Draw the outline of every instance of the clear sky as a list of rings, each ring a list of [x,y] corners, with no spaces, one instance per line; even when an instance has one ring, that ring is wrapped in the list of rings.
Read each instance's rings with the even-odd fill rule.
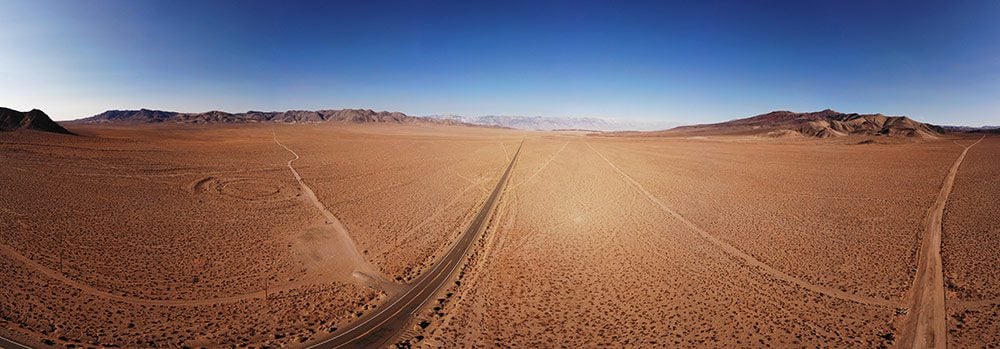
[[[691,1],[680,5],[666,2],[577,1],[555,2],[529,1],[325,1],[285,3],[280,1],[141,1],[0,0],[0,105],[22,110],[38,108],[61,120],[90,116],[105,110],[146,108],[193,112],[340,108],[351,107],[398,111],[414,114],[585,116],[692,123],[721,121],[776,110],[810,111],[831,108],[839,111],[904,115],[939,124],[1000,124],[1000,0],[925,3],[920,1]]]

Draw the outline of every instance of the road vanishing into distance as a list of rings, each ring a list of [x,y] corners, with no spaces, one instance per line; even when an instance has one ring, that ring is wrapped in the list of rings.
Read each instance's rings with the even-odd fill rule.
[[[437,293],[451,278],[464,259],[471,246],[485,230],[507,184],[512,170],[517,161],[523,144],[523,139],[487,200],[466,230],[445,256],[440,259],[432,269],[419,277],[409,289],[389,301],[388,305],[377,309],[337,333],[332,337],[312,345],[310,348],[338,348],[371,347],[380,346],[392,339],[407,325],[413,315],[434,297]],[[0,336],[0,348],[31,348],[11,339]]]
[[[465,231],[444,257],[429,271],[417,278],[409,289],[390,300],[386,306],[378,308],[329,338],[313,345],[309,348],[349,348],[382,346],[392,339],[409,323],[410,319],[423,305],[428,303],[448,281],[462,263],[466,254],[479,237],[484,232],[510,178],[510,174],[524,145],[522,140],[492,192]],[[8,338],[0,337],[0,348],[31,348]]]
[[[917,268],[912,286],[907,297],[908,304],[907,313],[902,326],[899,343],[901,347],[918,349],[929,348],[947,348],[947,313],[945,305],[945,285],[941,252],[943,216],[948,197],[952,189],[958,171],[969,149],[983,140],[984,136],[974,143],[965,147],[951,168],[943,183],[935,203],[928,211],[929,213],[925,221],[925,229],[918,257]]]
[[[309,348],[346,348],[383,346],[401,332],[415,314],[437,294],[447,283],[461,264],[470,248],[487,227],[490,218],[508,182],[510,174],[517,161],[523,145],[522,141],[490,195],[465,231],[444,257],[439,260],[433,268],[419,277],[408,290],[393,298],[383,307],[378,308],[327,339],[313,345]]]
[[[492,191],[472,221],[444,256],[428,271],[418,277],[405,291],[390,298],[384,306],[374,309],[354,322],[334,333],[328,338],[317,342],[308,348],[363,348],[384,346],[404,331],[416,313],[432,300],[448,283],[462,264],[472,246],[485,231],[505,189],[523,146],[523,139]],[[969,149],[981,142],[981,138],[975,142],[966,146],[953,164],[943,183],[935,203],[928,211],[917,264],[917,271],[908,295],[901,300],[907,312],[900,329],[899,346],[910,348],[943,348],[947,346],[947,336],[943,273],[940,251],[944,209],[959,169]],[[671,210],[601,154],[597,153],[633,186],[655,203],[703,235],[710,235]],[[831,293],[825,290],[814,290],[834,297],[872,305],[886,305],[884,300],[854,299],[845,294]],[[716,243],[724,249],[767,271],[769,267],[751,257],[743,257],[741,252],[725,244]],[[31,348],[12,339],[0,336],[0,348]],[[768,272],[780,279],[787,279],[781,271]],[[811,290],[808,286],[792,280],[790,281]]]

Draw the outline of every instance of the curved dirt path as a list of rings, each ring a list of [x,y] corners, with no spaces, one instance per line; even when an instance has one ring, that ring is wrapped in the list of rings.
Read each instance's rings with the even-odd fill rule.
[[[82,282],[67,277],[59,271],[47,267],[19,253],[9,246],[0,243],[0,254],[23,264],[32,270],[52,279],[59,281],[69,286],[76,288],[89,295],[110,300],[139,305],[174,306],[198,306],[233,303],[244,300],[259,298],[263,299],[268,294],[273,294],[283,291],[293,289],[309,283],[307,282],[295,282],[254,292],[222,297],[199,299],[189,299],[169,300],[153,299],[125,296],[102,290]]]
[[[941,253],[942,227],[942,219],[946,203],[953,186],[956,175],[969,149],[979,143],[983,138],[972,144],[965,147],[951,168],[943,183],[936,201],[929,209],[917,263],[917,270],[911,288],[903,299],[909,310],[903,320],[898,345],[907,348],[947,348],[947,334],[944,281]]]
[[[419,276],[409,289],[390,300],[387,304],[344,328],[331,337],[308,346],[313,349],[371,347],[385,347],[387,341],[393,338],[404,329],[416,312],[432,300],[441,288],[447,284],[464,260],[471,247],[486,230],[508,182],[523,145],[522,141],[500,177],[492,192],[468,227],[442,258],[428,271]]]
[[[712,235],[670,208],[641,185],[630,176],[624,172],[590,144],[587,143],[588,147],[597,154],[620,175],[624,178],[626,182],[653,204],[679,221],[702,237],[723,250],[728,254],[742,260],[749,266],[758,268],[765,273],[780,280],[796,285],[810,291],[826,295],[830,297],[863,304],[884,307],[895,307],[898,302],[882,299],[862,296],[832,288],[813,284],[790,275],[767,264]]]
[[[77,289],[86,294],[101,298],[130,304],[164,306],[198,306],[233,303],[251,299],[263,299],[271,294],[294,289],[314,282],[304,280],[270,287],[266,290],[238,294],[230,296],[199,299],[153,299],[120,295],[106,291],[68,277],[61,272],[47,267],[23,255],[10,246],[0,244],[0,254],[24,265],[33,271]],[[324,214],[328,221],[336,222],[335,229],[339,226],[338,232],[350,238],[342,224],[333,217],[317,199],[314,193],[302,181],[301,177],[290,163],[300,158],[295,152],[281,144],[276,137],[274,139],[276,143],[295,155],[295,159],[289,161],[288,166],[292,171],[296,179],[313,202]],[[362,281],[374,281],[382,290],[393,291],[399,287],[386,280],[369,265],[370,270],[363,268],[356,268],[356,271],[360,271]],[[353,253],[364,262],[354,247]]]
[[[314,283],[306,280],[279,285],[263,290],[221,297],[198,299],[152,299],[120,295],[106,291],[68,277],[61,272],[47,267],[23,255],[10,246],[0,244],[0,254],[14,261],[21,263],[33,271],[77,289],[86,294],[101,298],[130,304],[164,306],[198,306],[233,303],[251,299],[264,299],[267,295],[289,290]],[[292,150],[279,142],[273,133],[275,143],[293,154],[295,158],[288,161],[287,165],[307,196],[312,202],[323,214],[332,227],[347,241],[351,242],[349,252],[355,264],[356,279],[363,282],[374,282],[378,288],[391,292],[398,290],[399,286],[387,280],[364,260],[358,252],[344,225],[332,215],[318,199],[310,188],[304,184],[302,178],[291,164],[301,157]]]
[[[313,191],[304,181],[292,164],[300,158],[297,153],[280,142],[272,131],[274,142],[295,156],[287,162],[287,166],[291,171],[302,190],[313,204],[322,214],[326,220],[326,225],[330,227],[337,233],[339,240],[345,242],[340,245],[340,255],[352,264],[353,270],[352,274],[355,278],[364,283],[371,283],[385,291],[396,291],[399,287],[386,278],[362,256],[358,250],[357,245],[343,224],[325,206],[318,198]]]

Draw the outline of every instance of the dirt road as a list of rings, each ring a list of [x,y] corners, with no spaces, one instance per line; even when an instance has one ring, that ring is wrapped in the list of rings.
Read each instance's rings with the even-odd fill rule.
[[[349,262],[352,268],[352,275],[359,281],[379,288],[388,292],[395,292],[399,287],[387,279],[361,255],[354,240],[340,220],[330,212],[318,198],[312,189],[306,184],[292,164],[301,157],[293,150],[278,141],[277,136],[273,133],[274,142],[295,156],[287,162],[287,166],[291,171],[300,187],[310,201],[322,214],[326,220],[325,228],[332,229],[338,237],[332,241],[339,242],[336,255],[340,257],[340,262]]]
[[[413,314],[434,297],[437,293],[449,280],[464,259],[469,249],[488,226],[489,220],[509,179],[511,171],[516,163],[521,150],[519,146],[486,202],[465,231],[444,257],[430,270],[419,277],[410,288],[392,300],[385,306],[378,309],[342,330],[332,337],[311,346],[313,348],[373,347],[383,346],[406,326]]]
[[[790,283],[811,291],[844,300],[869,305],[887,307],[895,306],[895,302],[888,300],[863,296],[824,286],[814,284],[788,274],[765,263],[709,233],[672,209],[623,171],[595,148],[588,143],[588,147],[597,154],[611,167],[631,186],[657,207],[679,221],[706,240],[720,248],[730,255],[744,261],[747,265],[757,268],[765,273],[783,281]]]
[[[908,311],[902,322],[898,345],[904,348],[945,348],[947,344],[947,336],[944,281],[941,253],[942,227],[942,219],[946,203],[953,186],[957,172],[969,149],[983,140],[981,138],[973,144],[966,146],[951,168],[943,183],[936,201],[929,210],[925,221],[926,225],[918,257],[916,274],[910,290],[904,300]]]

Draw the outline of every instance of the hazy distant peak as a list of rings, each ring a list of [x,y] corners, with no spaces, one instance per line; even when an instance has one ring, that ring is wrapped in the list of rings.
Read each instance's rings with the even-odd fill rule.
[[[626,122],[595,117],[561,117],[494,115],[473,116],[449,115],[432,115],[427,117],[439,119],[454,120],[472,124],[530,130],[583,130],[604,131],[649,130],[666,127],[666,124],[661,124],[634,122]]]

